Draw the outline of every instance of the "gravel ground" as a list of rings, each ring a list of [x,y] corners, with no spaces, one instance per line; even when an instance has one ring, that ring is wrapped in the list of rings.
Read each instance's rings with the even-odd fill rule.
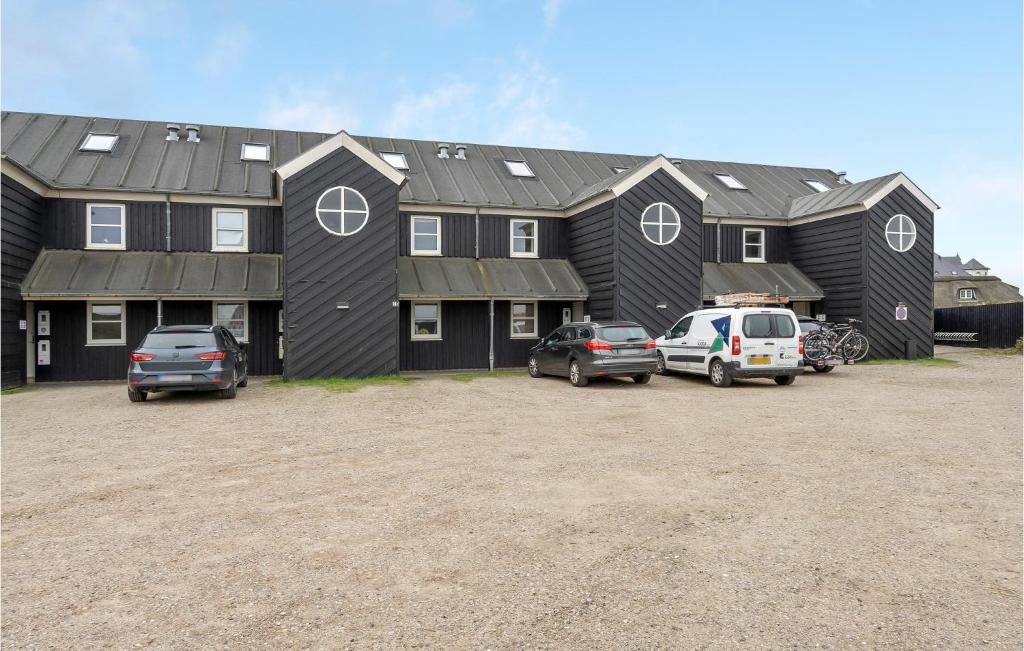
[[[466,383],[439,378],[340,393],[254,382],[233,401],[184,394],[132,405],[120,384],[44,386],[2,398],[2,631],[4,648],[369,647],[535,647],[722,648],[807,647],[1022,648],[1022,370],[1020,357],[960,351],[942,353],[963,363],[959,367],[861,366],[801,377],[791,388],[760,381],[715,390],[702,379],[661,376],[645,387],[610,380],[577,390],[561,379],[489,378]]]

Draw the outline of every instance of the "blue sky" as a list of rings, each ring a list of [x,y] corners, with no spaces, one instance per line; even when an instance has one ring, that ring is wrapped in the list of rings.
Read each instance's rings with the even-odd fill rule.
[[[936,250],[981,259],[1006,279],[1020,285],[1022,238],[1021,2],[1014,0],[979,3],[859,1],[843,2],[590,2],[582,0],[443,0],[311,3],[195,2],[108,0],[79,2],[7,0],[2,5],[2,104],[4,109],[220,124],[336,131],[456,141],[487,142],[822,167],[848,171],[854,181],[902,169],[943,207],[937,218]]]

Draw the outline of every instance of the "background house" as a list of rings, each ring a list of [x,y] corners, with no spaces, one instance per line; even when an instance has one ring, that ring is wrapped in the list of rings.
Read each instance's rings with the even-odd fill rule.
[[[934,278],[933,283],[934,303],[935,309],[944,308],[1007,303],[1024,301],[1019,288],[1004,282],[998,277],[990,274],[990,269],[973,257],[964,264],[958,254],[953,256],[942,256],[936,253],[934,257]]]

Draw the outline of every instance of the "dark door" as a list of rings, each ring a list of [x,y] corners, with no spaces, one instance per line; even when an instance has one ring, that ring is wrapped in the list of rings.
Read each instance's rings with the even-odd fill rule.
[[[552,372],[562,374],[568,375],[569,356],[577,337],[576,331],[576,327],[564,327],[560,329],[561,331],[561,340],[555,344],[551,354],[551,364]]]

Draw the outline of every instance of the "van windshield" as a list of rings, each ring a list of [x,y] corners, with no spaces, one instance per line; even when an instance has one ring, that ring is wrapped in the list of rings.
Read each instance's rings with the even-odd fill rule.
[[[636,326],[634,327],[624,326],[614,327],[600,328],[598,337],[605,341],[614,343],[618,342],[641,341],[645,341],[650,338],[643,327]]]
[[[216,342],[214,334],[210,332],[165,332],[161,333],[149,333],[143,343],[141,348],[168,349],[206,347],[216,347]]]
[[[744,317],[742,330],[746,338],[792,338],[796,332],[795,326],[791,317],[785,314],[749,314]]]

